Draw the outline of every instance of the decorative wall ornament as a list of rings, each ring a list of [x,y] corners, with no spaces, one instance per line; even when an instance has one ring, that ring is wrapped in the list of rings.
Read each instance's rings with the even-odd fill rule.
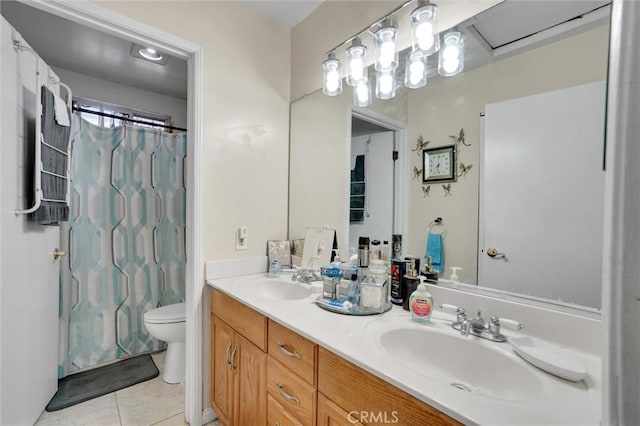
[[[447,196],[451,196],[451,185],[450,183],[446,185],[442,185],[444,192],[445,199]]]
[[[426,148],[426,146],[431,142],[429,141],[424,141],[422,135],[420,135],[417,140],[415,149],[412,149],[412,151],[417,153],[419,157],[422,151],[422,150]]]
[[[461,128],[459,133],[458,136],[452,135],[448,136],[452,139],[453,142],[457,144],[460,143],[465,146],[471,146],[471,144],[466,143],[465,138],[465,136],[463,128]]]
[[[418,169],[415,165],[413,168],[413,179],[417,180],[421,175],[422,173],[422,169]]]
[[[465,165],[462,163],[460,163],[459,166],[460,172],[458,175],[458,177],[466,177],[469,172],[473,166],[471,164],[467,165]]]
[[[431,187],[430,185],[426,186],[422,185],[423,198],[430,197],[430,191]]]

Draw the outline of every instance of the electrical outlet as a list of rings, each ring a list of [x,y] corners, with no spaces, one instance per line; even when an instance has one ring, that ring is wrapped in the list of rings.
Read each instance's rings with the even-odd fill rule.
[[[246,250],[247,248],[247,228],[246,226],[242,226],[236,229],[236,250]]]

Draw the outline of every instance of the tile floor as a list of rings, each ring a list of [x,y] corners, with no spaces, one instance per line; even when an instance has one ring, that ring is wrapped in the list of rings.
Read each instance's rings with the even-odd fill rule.
[[[51,412],[43,412],[35,426],[63,425],[114,426],[122,425],[129,426],[178,426],[187,425],[184,419],[184,385],[180,384],[168,385],[162,379],[165,351],[151,355],[160,372],[159,376],[153,379],[62,410]],[[219,426],[219,422],[215,421],[210,426]]]

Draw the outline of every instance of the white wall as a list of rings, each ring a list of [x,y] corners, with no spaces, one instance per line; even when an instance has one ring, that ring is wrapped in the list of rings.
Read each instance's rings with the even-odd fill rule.
[[[75,97],[100,101],[133,109],[137,109],[147,112],[152,112],[171,116],[175,127],[187,128],[187,104],[186,100],[172,97],[128,86],[82,74],[62,68],[52,67],[64,83],[70,86]]]
[[[365,213],[365,220],[361,223],[351,223],[349,229],[349,240],[350,248],[357,248],[359,236],[365,236],[382,241],[387,240],[391,242],[393,219],[393,165],[392,154],[394,146],[394,133],[393,131],[355,137],[351,139],[351,168],[355,167],[355,159],[357,155],[366,154],[366,196],[365,200],[369,216]],[[368,141],[370,139],[368,153],[366,153]]]
[[[449,275],[448,266],[461,266],[465,270],[460,274],[460,282],[476,283],[478,220],[478,180],[480,128],[479,114],[483,111],[486,104],[606,79],[608,42],[608,26],[604,26],[558,42],[449,78],[431,82],[425,88],[409,92],[409,106],[408,149],[414,148],[419,135],[430,141],[429,148],[452,144],[449,135],[455,135],[463,127],[470,147],[458,146],[458,161],[474,167],[468,175],[451,184],[451,196],[446,198],[440,184],[431,185],[431,196],[424,199],[420,182],[410,178],[407,231],[404,236],[404,248],[407,254],[423,255],[425,248],[427,225],[436,217],[442,217],[447,227],[445,246],[446,279]],[[422,158],[407,150],[406,155],[412,159],[408,169],[422,168]]]

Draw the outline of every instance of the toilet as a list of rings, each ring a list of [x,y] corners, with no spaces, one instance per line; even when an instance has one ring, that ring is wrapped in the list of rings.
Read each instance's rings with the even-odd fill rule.
[[[185,303],[180,303],[163,306],[147,312],[143,316],[145,325],[148,331],[154,338],[164,341],[168,344],[165,360],[163,376],[164,381],[171,384],[184,382],[185,368],[185,350],[186,318]]]

